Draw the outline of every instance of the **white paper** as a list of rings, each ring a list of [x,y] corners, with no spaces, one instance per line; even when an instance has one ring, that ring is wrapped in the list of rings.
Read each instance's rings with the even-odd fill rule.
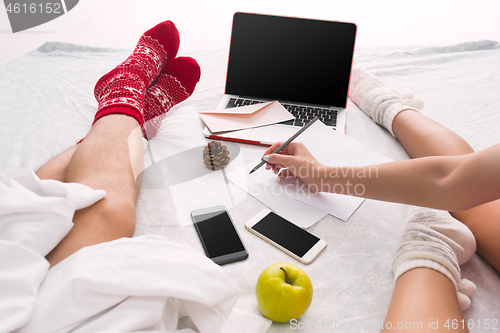
[[[289,178],[280,183],[275,174],[262,167],[257,171],[251,174],[240,172],[238,177],[235,173],[228,174],[228,178],[234,183],[265,204],[275,212],[305,229],[320,220],[326,213],[345,221],[351,216],[362,203],[364,199],[360,197],[328,193],[312,193],[299,179]],[[374,165],[391,161],[392,160],[353,139],[337,132],[328,127],[321,122],[316,122],[297,138],[294,142],[302,142],[320,163],[330,166],[357,166]],[[378,176],[376,167],[367,169],[365,174],[357,174],[356,176],[373,177]],[[353,186],[344,189],[350,193],[361,193],[363,189]],[[253,165],[247,165],[247,172],[260,162],[256,161]],[[352,172],[352,169],[344,169],[344,172]]]
[[[238,157],[231,161],[225,169],[216,170],[202,177],[183,182],[169,187],[181,227],[187,226],[192,224],[191,213],[194,210],[219,205],[224,205],[227,209],[231,209],[236,205],[243,201],[247,194],[225,180],[224,174],[232,171],[237,175],[241,175],[244,171],[242,156],[240,153]]]
[[[355,140],[347,136],[332,130],[321,122],[316,122],[295,140],[297,142],[302,142],[320,163],[330,166],[366,166],[389,162],[392,160]],[[297,198],[298,201],[305,203],[330,214],[344,221],[348,219],[362,203],[364,199],[359,197],[327,193],[319,193],[316,195],[306,195],[300,194]],[[365,170],[367,173],[355,175],[362,177],[374,177],[378,176],[376,167]],[[362,194],[363,188],[353,186],[345,189],[348,193],[355,193]],[[318,144],[318,142],[327,142],[330,144]],[[352,169],[348,169],[343,172],[352,172]]]
[[[319,162],[325,165],[332,166],[359,166],[379,164],[392,161],[392,160],[344,134],[339,133],[333,130],[321,122],[315,122],[307,130],[294,140],[294,142],[302,142]]]
[[[346,222],[349,218],[357,209],[361,205],[365,199],[360,197],[349,196],[329,193],[317,193],[315,194],[303,195],[298,195],[296,199],[297,201],[308,205],[340,219]]]
[[[250,163],[245,167],[244,172],[233,170],[227,173],[228,179],[236,185],[250,194],[263,203],[279,215],[299,226],[303,228],[307,228],[311,226],[328,214],[325,212],[303,203],[296,200],[295,193],[299,190],[297,186],[280,183],[274,173],[268,171],[263,167],[251,174],[248,173],[257,163]],[[299,181],[299,184],[303,185],[303,190],[308,191],[306,186]]]

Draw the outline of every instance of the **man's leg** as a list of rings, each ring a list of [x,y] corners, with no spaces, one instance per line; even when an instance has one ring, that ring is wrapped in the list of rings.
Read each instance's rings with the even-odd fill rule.
[[[404,111],[395,116],[392,129],[395,135],[408,153],[413,158],[429,156],[440,156],[468,154],[474,152],[468,143],[455,133],[447,128],[420,113],[413,111]],[[500,235],[500,200],[496,200],[473,208],[466,211],[458,212],[450,212],[454,217],[468,226],[476,238],[478,253],[494,267],[500,273],[500,242],[498,242]]]
[[[104,189],[108,195],[100,201],[89,207],[76,212],[73,220],[75,224],[68,234],[52,252],[48,254],[47,258],[52,266],[83,247],[117,239],[123,237],[131,237],[135,229],[135,205],[139,191],[134,175],[140,173],[143,160],[142,151],[141,130],[137,121],[133,118],[125,115],[113,114],[99,119],[83,142],[78,145],[68,165],[66,173],[66,181],[80,183],[95,189]]]
[[[95,189],[104,189],[107,193],[106,198],[85,209],[76,212],[73,220],[74,225],[70,232],[47,257],[52,266],[83,247],[124,237],[131,237],[135,229],[135,204],[140,190],[134,181],[142,170],[143,155],[141,132],[145,133],[149,139],[155,136],[165,115],[171,108],[191,95],[200,77],[200,68],[194,59],[187,57],[175,58],[179,44],[179,36],[175,25],[170,21],[165,21],[146,31],[141,37],[133,53],[122,63],[99,79],[93,92],[99,104],[91,132],[78,146],[56,157],[38,171],[40,175],[68,182],[80,183]]]
[[[57,180],[62,182],[66,182],[66,172],[70,161],[77,147],[78,146],[74,146],[54,157],[42,166],[35,172],[40,179],[48,179]]]

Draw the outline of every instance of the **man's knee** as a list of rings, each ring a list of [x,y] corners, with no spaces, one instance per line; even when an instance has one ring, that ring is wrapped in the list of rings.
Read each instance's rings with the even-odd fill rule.
[[[109,236],[113,238],[132,237],[135,231],[136,220],[135,211],[135,203],[133,200],[120,198],[107,197],[103,199],[99,208],[99,214],[106,232],[109,232]]]

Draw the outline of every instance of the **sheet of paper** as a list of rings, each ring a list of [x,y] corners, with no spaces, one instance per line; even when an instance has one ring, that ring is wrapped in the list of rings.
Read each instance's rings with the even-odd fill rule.
[[[250,163],[245,166],[244,172],[239,171],[234,169],[227,173],[228,179],[236,185],[253,196],[281,216],[295,224],[303,228],[307,228],[311,226],[328,214],[304,203],[295,200],[293,193],[296,189],[289,187],[285,187],[282,183],[278,182],[277,178],[272,172],[268,171],[263,167],[249,175],[250,170],[259,162],[256,163]]]
[[[194,210],[219,205],[223,205],[230,209],[244,200],[249,192],[243,191],[231,182],[227,180],[227,172],[233,171],[238,175],[245,177],[244,172],[244,168],[243,155],[236,152],[234,147],[239,149],[237,145],[232,143],[225,143],[231,152],[229,156],[232,158],[227,168],[212,171],[204,166],[201,156],[204,147],[199,147],[171,156],[161,168],[165,177],[164,184],[168,186],[181,227],[193,224],[190,213]],[[185,168],[185,172],[178,169]]]
[[[330,166],[340,166],[344,167],[353,166],[366,166],[389,162],[392,160],[355,140],[347,136],[334,131],[321,122],[316,122],[311,127],[298,137],[295,141],[303,143],[320,163]],[[316,196],[300,194],[297,198],[298,201],[305,203],[330,214],[342,220],[346,221],[362,203],[364,199],[359,197],[326,193],[318,193]],[[353,175],[356,177],[378,177],[377,167],[367,168],[364,173],[360,173]],[[343,190],[348,193],[353,193],[362,194],[365,189],[353,183],[350,187],[346,186]],[[339,171],[338,177],[342,176],[341,172],[353,172],[353,169],[345,168]],[[339,186],[338,190],[342,190]]]
[[[346,135],[336,132],[321,122],[317,121],[311,127],[294,140],[294,142],[302,142],[320,163],[331,166],[359,166],[379,164],[392,161],[392,160],[350,137]]]
[[[332,215],[344,221],[348,219],[361,204],[364,200],[363,198],[326,193],[312,193],[307,186],[299,180],[295,178],[287,178],[283,182],[279,182],[275,174],[267,170],[263,167],[251,174],[247,173],[255,166],[250,163],[247,167],[246,177],[242,177],[243,173],[239,173],[239,177],[232,174],[228,174],[228,179],[282,216],[296,224],[304,228],[311,226],[322,218],[327,214]]]
[[[228,173],[228,178],[238,186],[243,189],[281,215],[300,226],[307,227],[313,224],[322,218],[321,214],[329,214],[345,221],[351,216],[362,203],[364,199],[360,197],[326,193],[311,193],[307,187],[299,180],[292,178],[288,178],[283,182],[279,183],[275,174],[262,168],[250,175],[246,173],[239,173],[240,177]],[[302,142],[311,152],[320,163],[331,166],[359,166],[374,165],[391,161],[392,160],[353,139],[337,132],[328,127],[321,122],[316,122],[296,139],[295,142]],[[354,174],[357,177],[374,177],[378,176],[376,165],[366,169],[365,173]],[[343,190],[351,193],[359,193],[364,190],[353,184]],[[338,177],[342,176],[341,172],[354,172],[349,168],[338,169]],[[248,171],[255,165],[247,165]],[[260,161],[254,161],[256,165]]]
[[[305,194],[299,192],[296,197],[297,201],[308,205],[340,219],[346,222],[349,218],[357,209],[361,205],[365,199],[360,197],[356,197],[329,193],[309,193]]]
[[[262,126],[269,125],[293,119],[295,117],[285,109],[278,101],[257,104],[234,108],[205,112],[199,112],[199,116],[205,123],[212,133],[238,130]]]

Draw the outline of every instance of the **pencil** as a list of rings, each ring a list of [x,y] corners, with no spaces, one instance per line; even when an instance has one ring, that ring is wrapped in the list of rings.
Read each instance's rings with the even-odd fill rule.
[[[314,118],[304,126],[286,141],[275,150],[271,153],[277,153],[281,151],[283,149],[302,133],[316,121],[319,119],[317,115],[315,118]],[[252,169],[249,174],[250,174],[256,171],[266,163],[268,163],[266,161],[262,160],[259,164]]]

